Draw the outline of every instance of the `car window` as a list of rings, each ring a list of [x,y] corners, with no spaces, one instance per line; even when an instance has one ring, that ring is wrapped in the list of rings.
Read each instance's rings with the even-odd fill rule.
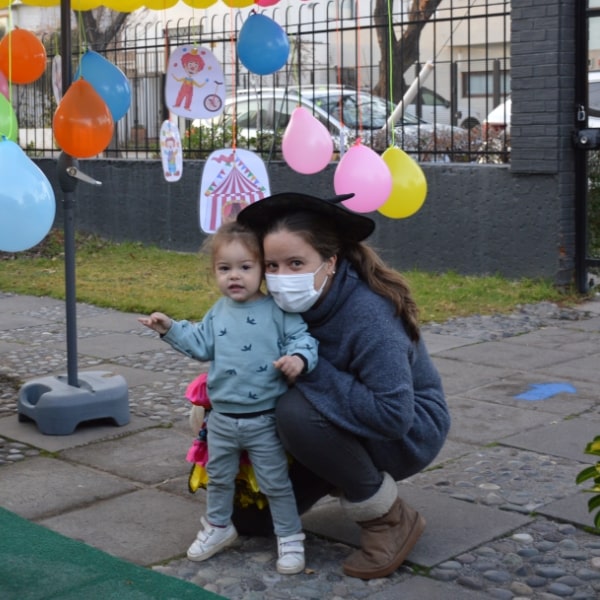
[[[593,82],[589,83],[589,87],[588,102],[589,106],[588,109],[590,115],[596,117],[600,117],[600,81],[598,82]]]
[[[340,103],[342,109],[342,120],[345,125],[351,128],[378,129],[384,127],[391,110],[386,101],[381,98],[362,93],[349,93],[343,95],[341,102],[335,104],[332,110],[335,117],[339,112]]]
[[[244,100],[237,102],[237,107],[234,103],[228,107],[229,113],[230,122],[234,111],[237,113],[237,127],[239,128],[258,129],[259,112],[260,108],[258,102],[253,99],[251,100]]]
[[[420,88],[420,92],[421,100],[422,104],[432,106],[442,106],[446,108],[449,106],[449,102],[443,97],[432,90],[424,87]]]
[[[272,120],[269,124],[270,129],[284,130],[289,123],[292,114],[294,110],[298,105],[298,100],[295,98],[291,100],[288,96],[279,98],[279,97],[273,99],[273,107]]]

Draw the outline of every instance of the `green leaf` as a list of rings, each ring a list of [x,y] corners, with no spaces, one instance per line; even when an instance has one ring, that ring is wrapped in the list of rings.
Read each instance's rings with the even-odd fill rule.
[[[588,501],[588,511],[592,513],[595,509],[600,508],[600,495],[597,495],[593,497]]]
[[[587,480],[594,478],[598,476],[598,472],[597,465],[587,467],[581,471],[579,473],[576,478],[576,484],[580,484]]]
[[[586,445],[585,452],[586,454],[599,455],[600,455],[600,436],[596,436],[594,440]]]

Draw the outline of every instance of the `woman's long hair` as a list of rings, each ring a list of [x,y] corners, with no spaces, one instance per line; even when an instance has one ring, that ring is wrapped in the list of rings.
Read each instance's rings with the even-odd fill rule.
[[[344,240],[343,229],[329,219],[316,213],[307,212],[295,212],[282,217],[269,224],[263,236],[277,231],[286,230],[297,235],[316,250],[324,260],[336,255],[340,258],[346,258],[357,272],[359,276],[375,293],[389,299],[395,306],[396,315],[403,319],[410,338],[414,341],[418,341],[420,337],[418,317],[418,309],[405,279],[401,274],[387,266],[378,254],[369,246],[363,242],[352,242]]]

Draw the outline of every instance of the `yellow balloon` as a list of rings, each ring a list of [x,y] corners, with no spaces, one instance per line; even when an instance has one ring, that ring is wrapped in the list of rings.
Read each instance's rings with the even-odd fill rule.
[[[155,10],[164,10],[172,7],[176,5],[179,0],[146,0],[145,5],[148,9]]]
[[[108,8],[120,12],[132,12],[140,8],[146,4],[143,0],[103,0],[102,4]]]
[[[218,1],[216,0],[184,0],[185,4],[186,4],[194,8],[206,8],[212,5]]]
[[[72,10],[79,11],[84,11],[91,10],[100,6],[103,3],[99,0],[72,0],[71,5]]]
[[[232,8],[243,8],[255,4],[254,0],[223,0],[223,3]]]
[[[398,147],[392,146],[383,153],[382,158],[387,165],[392,175],[392,190],[387,200],[378,210],[383,215],[392,218],[406,218],[417,212],[424,203],[427,193],[427,184],[425,176],[420,166],[406,153]]]
[[[35,6],[40,6],[45,7],[56,6],[60,4],[60,0],[22,0],[23,4]],[[2,1],[0,1],[0,7],[3,6]],[[10,4],[12,0],[8,0],[8,4]]]

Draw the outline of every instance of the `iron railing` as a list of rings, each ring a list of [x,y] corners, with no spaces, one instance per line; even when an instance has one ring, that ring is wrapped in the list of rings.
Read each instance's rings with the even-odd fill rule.
[[[483,126],[487,114],[507,97],[510,91],[510,0],[442,0],[432,18],[400,12],[413,2],[394,2],[395,11],[391,18],[373,19],[380,0],[365,1],[331,0],[325,3],[302,3],[265,10],[288,34],[291,50],[287,66],[270,76],[259,76],[248,72],[235,57],[235,44],[246,13],[229,10],[223,14],[205,13],[186,21],[139,24],[126,27],[103,54],[124,72],[130,81],[132,100],[128,113],[116,124],[114,138],[102,156],[109,158],[150,158],[159,156],[159,134],[161,123],[169,116],[164,99],[165,72],[169,53],[179,45],[196,44],[210,48],[223,67],[228,93],[245,89],[257,91],[273,86],[288,89],[293,86],[308,93],[323,87],[343,86],[376,92],[390,101],[391,108],[402,98],[391,83],[402,78],[394,58],[379,46],[389,37],[389,23],[396,35],[408,27],[422,27],[415,59],[405,66],[403,77],[405,88],[411,84],[426,63],[432,62],[434,67],[427,79],[421,82],[415,99],[405,110],[436,124],[433,135],[429,124],[411,129],[414,135],[387,136],[384,143],[400,145],[416,159],[470,162],[508,162],[510,154],[509,126],[492,129]],[[57,101],[52,90],[52,68],[57,46],[51,35],[45,41],[49,64],[45,76],[33,84],[15,87],[15,105],[19,127],[19,143],[32,155],[58,156],[59,150],[52,139],[51,124]],[[222,125],[213,121],[199,123],[178,117],[185,158],[205,158],[212,150],[232,144],[231,131],[224,131]],[[269,157],[278,157],[281,130],[248,135],[234,127],[237,147],[249,147]],[[85,46],[74,40],[72,61],[74,74]],[[408,42],[405,49],[400,43],[400,56],[410,56]],[[392,79],[389,75],[391,61],[397,67]],[[437,104],[427,103],[437,97]]]

